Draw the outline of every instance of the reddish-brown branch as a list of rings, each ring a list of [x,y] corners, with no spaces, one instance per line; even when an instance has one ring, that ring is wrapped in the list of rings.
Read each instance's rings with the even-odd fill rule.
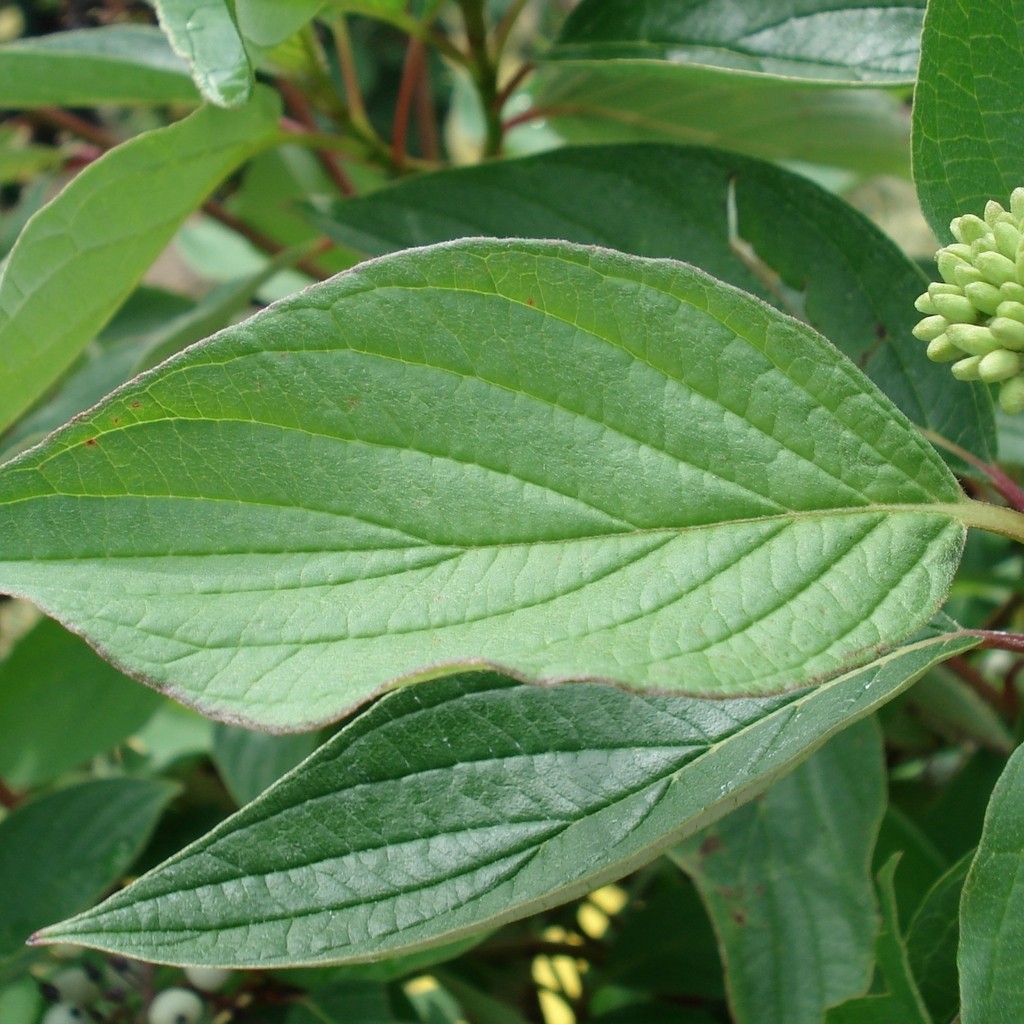
[[[527,76],[532,73],[536,65],[532,62],[528,62],[521,65],[501,89],[498,94],[495,101],[497,111],[500,111],[511,96]],[[505,128],[508,129],[508,122],[505,122]]]
[[[277,80],[277,87],[294,119],[312,133],[320,131],[305,95],[291,81],[281,78]],[[348,197],[356,194],[356,189],[338,162],[335,154],[322,149],[315,149],[314,153],[340,194]]]
[[[4,780],[0,777],[0,806],[8,810],[13,810],[21,803],[21,797],[16,792],[9,788]]]
[[[34,110],[25,112],[23,116],[33,122],[67,131],[106,150],[114,148],[119,142],[110,132],[80,116],[58,107],[41,107]]]
[[[963,657],[955,656],[946,662],[947,667],[957,675],[973,689],[988,703],[996,709],[1002,710],[1004,703],[1003,697],[985,678],[980,672]]]
[[[438,128],[431,90],[429,60],[424,59],[421,64],[421,72],[415,84],[414,105],[421,153],[424,158],[433,161],[439,160],[441,155]]]
[[[426,53],[423,40],[411,36],[407,45],[394,115],[391,156],[395,168],[400,170],[405,166],[410,112],[417,85],[422,76]]]

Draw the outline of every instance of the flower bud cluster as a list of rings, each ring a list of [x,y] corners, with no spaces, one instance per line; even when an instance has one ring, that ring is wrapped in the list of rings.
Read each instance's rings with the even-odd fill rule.
[[[999,404],[1008,415],[1024,412],[1024,188],[1016,188],[1011,195],[1009,211],[993,200],[986,204],[983,219],[969,214],[954,219],[950,226],[956,242],[939,250],[936,257],[941,282],[931,284],[914,305],[925,316],[913,329],[914,336],[928,343],[927,355],[936,362],[952,362],[952,373],[958,380],[1000,383]]]

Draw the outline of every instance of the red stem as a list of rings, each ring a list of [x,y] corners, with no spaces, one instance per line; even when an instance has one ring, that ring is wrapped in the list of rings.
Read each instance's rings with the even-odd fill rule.
[[[400,170],[404,168],[406,160],[408,128],[412,103],[417,85],[422,76],[422,71],[426,53],[424,43],[418,38],[410,37],[406,51],[395,110],[392,140],[392,161],[396,169]]]
[[[277,86],[295,120],[312,132],[318,132],[320,128],[317,124],[311,108],[304,94],[292,83],[284,79],[277,79]],[[317,148],[315,155],[341,195],[350,197],[356,194],[356,189],[337,161],[335,154]]]

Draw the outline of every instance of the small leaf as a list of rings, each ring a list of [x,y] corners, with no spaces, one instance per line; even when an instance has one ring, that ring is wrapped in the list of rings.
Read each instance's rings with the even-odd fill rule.
[[[951,867],[936,881],[912,919],[906,935],[907,957],[921,994],[935,1021],[945,1024],[955,1018],[959,1005],[959,993],[957,963],[957,950],[959,938],[959,907],[963,886],[973,855],[967,855]]]
[[[227,112],[205,107],[181,122],[146,133],[110,151],[85,169],[27,223],[0,272],[0,430],[8,426],[57,379],[118,308],[190,212],[203,201],[221,179],[259,149],[276,141],[276,97],[261,91],[260,99],[239,111]]]
[[[161,697],[125,678],[117,669],[102,660],[88,645],[50,620],[44,620],[19,641],[12,654],[0,664],[0,775],[11,788],[29,787],[51,779],[110,749],[143,725],[161,702]]]
[[[235,13],[240,31],[245,38],[262,47],[273,47],[287,39],[314,17],[323,4],[325,0],[234,0]]]
[[[175,51],[189,63],[196,86],[207,100],[220,107],[235,107],[247,102],[252,92],[254,82],[253,69],[237,26],[230,0],[155,0],[161,26]]]
[[[868,4],[846,0],[823,0],[811,5],[790,0],[740,4],[725,0],[583,0],[571,13],[547,59],[605,60],[663,60],[680,64],[696,64],[725,71],[829,83],[885,85],[911,84],[915,79],[924,2],[912,0]]]
[[[1024,947],[1024,759],[1023,745],[1009,759],[989,802],[979,847],[965,882],[961,902],[959,963],[961,983],[961,1018],[964,1024],[994,1024],[1015,1019],[1024,1000],[1024,975],[1021,970],[1021,952]]]
[[[696,68],[661,63],[611,61],[547,66],[540,75],[535,104],[545,115],[545,124],[570,143],[608,143],[667,142],[713,146],[768,160],[800,161],[851,170],[860,174],[893,174],[909,177],[908,128],[905,106],[896,96],[877,90],[809,88],[771,79],[758,82]]]
[[[882,926],[876,941],[876,955],[878,970],[886,989],[886,993],[868,995],[848,1001],[829,1010],[826,1015],[826,1024],[932,1024],[931,1018],[922,1000],[911,972],[900,928],[896,900],[894,876],[900,858],[894,855],[878,873],[878,891],[880,908],[882,913]]]
[[[52,105],[87,106],[97,104],[196,102],[199,97],[188,75],[188,67],[171,51],[161,31],[148,26],[124,24],[58,33],[18,40],[0,46],[0,106],[13,109]]]
[[[1020,130],[1020,97],[1024,91],[1024,41],[1018,28],[1024,21],[1024,0],[977,4],[964,3],[959,0],[930,0],[924,24],[920,69],[913,110],[913,154],[914,176],[922,209],[939,240],[951,240],[950,219],[966,213],[982,214],[988,199],[1006,203],[1013,189],[1024,184],[1024,137]]]
[[[466,241],[382,258],[299,293],[142,376],[0,473],[5,520],[0,580],[88,638],[119,664],[211,716],[292,731],[334,719],[389,687],[487,665],[539,682],[598,677],[631,687],[720,696],[791,689],[846,670],[921,628],[945,597],[971,516],[996,508],[968,502],[935,452],[850,363],[807,327],[685,265],[551,242]]]
[[[0,957],[17,952],[36,927],[89,904],[118,879],[141,849],[176,788],[168,783],[138,779],[95,780],[66,788],[22,806],[0,821],[0,875],[7,883],[0,887]]]
[[[219,725],[214,730],[213,760],[231,796],[240,805],[249,802],[315,750],[320,740],[319,733],[309,733],[279,736],[254,732],[233,726]]]
[[[826,1006],[862,994],[870,981],[877,924],[870,856],[885,804],[885,775],[880,735],[875,723],[865,722],[842,732],[801,766],[758,798],[676,848],[670,856],[695,880],[714,923],[726,968],[730,1005],[736,1024],[820,1024]]]
[[[641,865],[763,790],[834,735],[896,695],[931,664],[977,643],[973,638],[936,635],[798,697],[715,701],[633,695],[616,688],[584,683],[545,690],[487,674],[459,676],[394,693],[354,720],[295,771],[210,834],[92,911],[42,932],[38,941],[69,941],[161,962],[213,962],[256,967],[381,959],[450,940],[575,898]]]

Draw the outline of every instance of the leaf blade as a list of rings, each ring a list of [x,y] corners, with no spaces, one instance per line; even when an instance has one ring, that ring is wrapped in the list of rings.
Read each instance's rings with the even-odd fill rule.
[[[30,219],[0,271],[0,430],[10,425],[67,367],[116,310],[181,223],[227,173],[258,149],[275,140],[274,104],[270,96],[262,93],[262,99],[239,112],[225,113],[205,107],[179,123],[144,134],[110,151],[83,171],[60,194]]]
[[[10,42],[0,47],[0,100],[6,108],[28,108],[49,105],[89,105],[103,103],[140,103],[195,102],[198,97],[185,65],[171,51],[158,29],[138,25],[118,25],[53,34]]]
[[[208,714],[289,730],[333,719],[388,686],[488,664],[532,679],[601,678],[632,685],[721,695],[782,690],[833,674],[918,630],[943,599],[963,541],[966,502],[939,457],[858,373],[808,328],[686,266],[556,243],[467,241],[383,258],[291,298],[136,380],[42,446],[8,465],[0,492],[8,517],[3,583],[84,632],[110,657]]]
[[[146,959],[268,966],[277,963],[353,962],[380,959],[447,941],[559,904],[626,873],[755,795],[839,731],[892,698],[930,664],[977,644],[973,637],[935,636],[794,699],[708,701],[632,695],[616,688],[581,684],[545,691],[493,676],[461,676],[397,692],[354,721],[285,779],[198,843],[92,911],[43,931],[38,941],[72,941],[113,951],[129,944]],[[442,786],[449,799],[430,799]]]
[[[572,11],[547,59],[647,59],[699,65],[730,73],[743,73],[834,84],[911,85],[916,74],[923,2],[858,3],[847,0],[827,0],[811,6],[786,0],[743,6],[710,0],[612,0],[585,0]]]

